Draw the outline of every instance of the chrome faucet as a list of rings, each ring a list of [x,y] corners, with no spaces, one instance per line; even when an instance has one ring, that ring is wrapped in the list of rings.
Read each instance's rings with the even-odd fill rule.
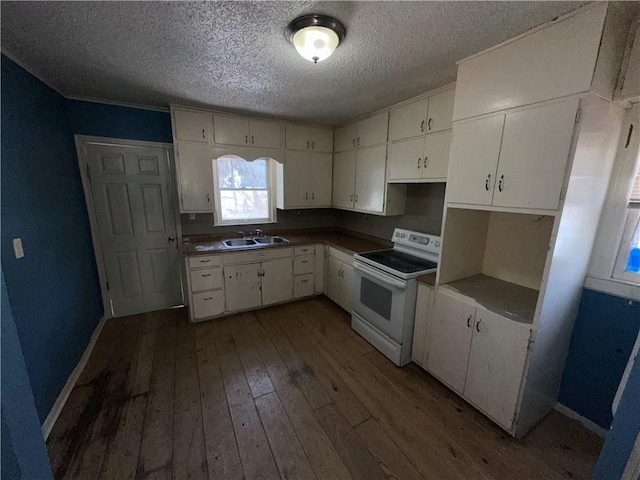
[[[257,237],[263,237],[264,235],[263,230],[259,228],[258,227],[255,231],[256,238]]]
[[[240,234],[243,239],[245,238],[245,232],[243,231],[239,231],[236,233]]]

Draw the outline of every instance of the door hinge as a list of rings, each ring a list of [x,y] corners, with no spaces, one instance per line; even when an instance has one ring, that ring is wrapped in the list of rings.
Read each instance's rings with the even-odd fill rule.
[[[578,123],[580,121],[581,115],[581,109],[579,108],[576,113],[575,119],[575,123]]]

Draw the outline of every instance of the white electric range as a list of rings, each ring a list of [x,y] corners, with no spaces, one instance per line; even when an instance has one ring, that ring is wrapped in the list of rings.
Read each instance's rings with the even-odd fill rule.
[[[393,249],[358,254],[354,255],[354,297],[351,327],[398,366],[402,366],[410,362],[417,289],[416,277],[436,271],[439,257],[441,240],[439,236],[399,229],[395,229],[392,237]]]

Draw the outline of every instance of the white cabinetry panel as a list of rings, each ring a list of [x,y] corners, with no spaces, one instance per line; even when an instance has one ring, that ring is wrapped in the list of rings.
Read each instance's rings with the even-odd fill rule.
[[[357,129],[357,134],[356,147],[364,147],[386,143],[388,138],[388,120],[389,116],[388,111],[374,116],[366,118],[358,122]]]
[[[391,141],[395,141],[422,135],[427,131],[426,128],[429,99],[424,99],[391,110],[390,131],[390,137]]]
[[[445,130],[448,130],[452,128],[452,122],[455,92],[455,88],[435,95],[429,98],[428,112],[428,116],[425,129],[427,133],[433,133]]]
[[[354,201],[356,174],[356,150],[350,150],[334,154],[333,162],[333,197],[332,204],[337,207],[350,208],[354,208]]]
[[[209,143],[211,128],[211,114],[206,112],[189,111],[177,109],[173,111],[174,128],[175,134],[177,140],[198,142],[205,143]]]
[[[254,120],[250,120],[250,144],[255,147],[272,148],[281,148],[281,124],[275,122]]]
[[[335,129],[334,148],[334,152],[341,152],[347,150],[356,148],[357,128],[357,123],[352,123],[354,124],[345,125]]]
[[[178,170],[180,185],[181,213],[204,212],[210,213],[214,210],[212,202],[213,196],[212,155],[210,146],[205,143],[200,143],[177,141]]]
[[[220,115],[214,115],[214,140],[216,144],[239,145],[250,145],[249,130],[249,120],[245,118],[232,116]]]
[[[293,298],[293,270],[291,258],[284,258],[261,263],[262,274],[262,305],[264,306],[286,301]]]
[[[258,307],[262,305],[262,299],[260,287],[261,285],[259,273],[260,271],[260,264],[248,264],[242,265],[224,266],[224,275],[226,307],[226,311],[232,312],[233,311],[249,309]]]
[[[358,149],[357,154],[356,183],[355,192],[355,209],[376,212],[383,212],[384,208],[384,198],[386,178],[386,145]]]
[[[191,304],[192,314],[194,319],[202,319],[222,314],[224,312],[225,300],[223,290],[218,290],[214,291],[210,291],[201,293],[192,294],[192,306]]]
[[[425,136],[424,140],[423,167],[421,175],[423,179],[440,179],[444,180],[447,178],[450,152],[451,142],[451,130]]]

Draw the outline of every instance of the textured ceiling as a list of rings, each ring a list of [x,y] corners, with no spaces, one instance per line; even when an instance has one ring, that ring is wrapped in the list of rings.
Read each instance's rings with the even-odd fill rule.
[[[581,2],[264,2],[1,2],[1,34],[2,48],[62,94],[156,106],[178,103],[332,124],[349,120],[454,81],[456,61],[512,37],[585,4]],[[283,36],[289,20],[306,13],[331,14],[345,25],[347,32],[344,42],[328,60],[315,65],[301,58]]]

